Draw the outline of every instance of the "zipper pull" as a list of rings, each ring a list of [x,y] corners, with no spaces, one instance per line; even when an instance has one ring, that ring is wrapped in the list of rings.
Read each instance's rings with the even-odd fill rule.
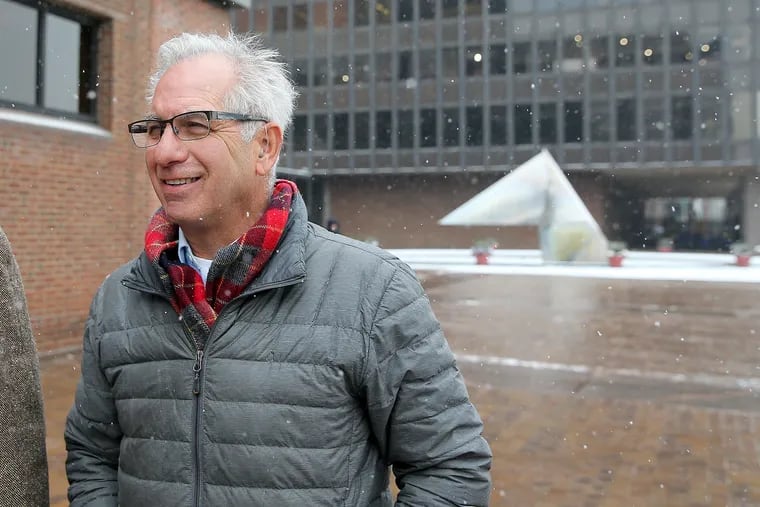
[[[193,395],[200,395],[200,373],[202,366],[203,350],[197,350],[196,361],[193,366],[194,377],[193,388]]]

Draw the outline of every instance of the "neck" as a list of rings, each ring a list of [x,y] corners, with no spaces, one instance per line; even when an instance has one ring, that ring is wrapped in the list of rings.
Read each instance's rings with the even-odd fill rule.
[[[234,242],[254,226],[261,216],[261,212],[255,214],[251,213],[234,220],[230,218],[213,223],[207,223],[199,222],[191,224],[179,224],[195,256],[207,259],[214,259],[218,250]]]

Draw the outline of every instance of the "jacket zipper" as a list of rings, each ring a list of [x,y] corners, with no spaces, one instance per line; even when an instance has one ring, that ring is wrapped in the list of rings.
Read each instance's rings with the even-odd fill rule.
[[[201,479],[200,475],[201,459],[201,446],[200,429],[202,425],[202,410],[200,393],[201,391],[201,385],[200,378],[203,365],[204,350],[201,348],[196,348],[196,360],[193,366],[194,377],[193,380],[194,410],[193,445],[193,504],[197,507],[201,506]]]

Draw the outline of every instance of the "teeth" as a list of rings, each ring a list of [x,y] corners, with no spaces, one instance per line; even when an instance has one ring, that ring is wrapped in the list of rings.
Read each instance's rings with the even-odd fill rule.
[[[166,184],[175,186],[178,185],[182,185],[193,182],[197,180],[197,178],[184,178],[182,179],[165,180]]]

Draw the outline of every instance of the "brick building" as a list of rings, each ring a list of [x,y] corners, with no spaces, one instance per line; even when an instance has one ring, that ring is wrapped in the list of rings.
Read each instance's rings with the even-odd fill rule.
[[[145,114],[144,87],[156,49],[164,39],[183,30],[228,32],[230,15],[227,3],[201,0],[70,0],[50,2],[0,0],[0,197],[0,222],[12,243],[24,280],[31,318],[40,353],[79,347],[88,306],[97,287],[109,272],[141,251],[145,224],[157,205],[145,171],[142,151],[133,147],[124,125]]]

